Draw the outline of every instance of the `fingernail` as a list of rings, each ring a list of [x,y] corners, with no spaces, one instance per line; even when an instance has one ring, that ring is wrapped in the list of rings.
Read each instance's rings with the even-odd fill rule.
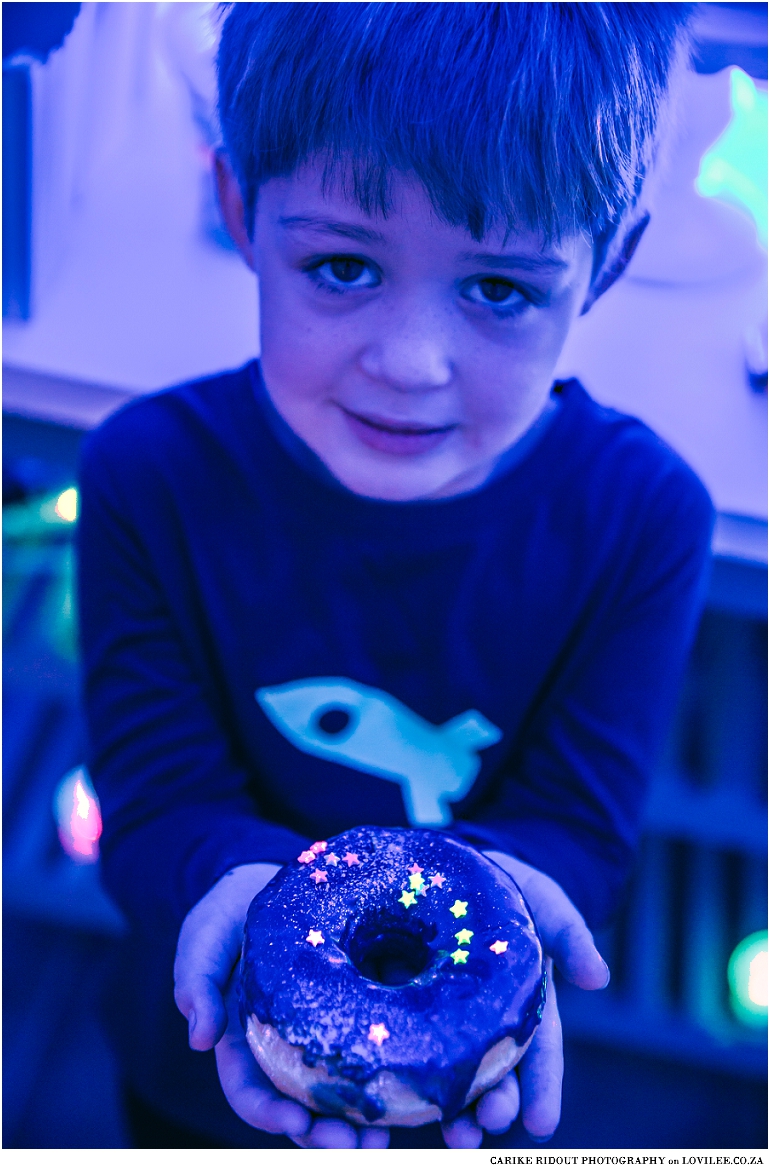
[[[611,973],[609,967],[602,957],[602,960],[605,968],[606,974],[605,980],[601,988],[604,989],[609,984],[611,977]]]

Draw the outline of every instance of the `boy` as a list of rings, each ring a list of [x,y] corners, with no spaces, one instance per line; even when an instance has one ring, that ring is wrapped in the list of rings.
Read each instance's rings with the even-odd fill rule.
[[[630,862],[646,780],[695,621],[707,562],[712,512],[707,495],[690,470],[639,422],[598,407],[575,381],[552,387],[553,371],[571,324],[622,273],[647,221],[641,196],[671,71],[678,65],[685,12],[675,4],[313,4],[234,4],[224,27],[220,51],[220,109],[225,145],[218,172],[221,206],[233,239],[260,282],[261,362],[132,405],[109,421],[87,445],[82,475],[81,612],[92,771],[104,807],[104,880],[134,924],[135,942],[121,1009],[134,1106],[221,1144],[339,1147],[387,1144],[384,1132],[317,1118],[271,1089],[247,1052],[229,987],[246,909],[257,889],[309,842],[363,823],[443,825],[511,871],[530,902],[548,952],[568,979],[593,990],[609,979],[589,932],[611,913]],[[332,715],[338,678],[362,694],[374,687],[437,726],[471,708],[501,735],[476,754],[477,771],[435,794],[424,777],[390,780],[386,744],[380,770],[325,754],[321,738],[286,737],[260,699],[271,686],[314,683]],[[483,1130],[505,1132],[518,1112],[533,1138],[547,1140],[558,1124],[561,1074],[559,1025],[552,982],[544,1019],[521,1066],[471,1112],[443,1128],[447,1145],[478,1146]],[[190,1053],[171,1014],[170,963],[176,942],[176,1002],[188,1021]],[[215,1043],[221,1089],[247,1129],[226,1106],[210,1060]],[[437,1143],[412,1134],[405,1145]]]

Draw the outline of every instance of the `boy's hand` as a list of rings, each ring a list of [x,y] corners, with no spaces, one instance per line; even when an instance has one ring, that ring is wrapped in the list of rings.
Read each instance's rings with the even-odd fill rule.
[[[234,1111],[250,1125],[273,1134],[284,1133],[302,1147],[330,1148],[387,1147],[388,1133],[386,1129],[357,1128],[341,1120],[314,1117],[305,1107],[279,1093],[267,1079],[252,1056],[240,1024],[233,972],[239,958],[245,917],[251,901],[279,869],[278,865],[257,863],[237,867],[221,879],[187,915],[179,935],[174,969],[176,1005],[188,1020],[190,1047],[203,1051],[216,1046],[217,1067],[224,1093]]]
[[[494,1134],[507,1131],[521,1108],[524,1127],[536,1141],[547,1141],[554,1132],[560,1120],[563,1065],[561,1027],[553,981],[553,961],[566,979],[581,988],[591,990],[604,988],[609,980],[609,970],[595,947],[592,936],[583,919],[559,885],[543,873],[503,853],[488,850],[485,854],[511,875],[523,893],[532,911],[547,955],[548,991],[543,1017],[530,1046],[518,1067],[518,1080],[512,1072],[480,1099],[475,1106],[442,1130],[448,1147],[478,1147],[482,1140],[482,1128]]]

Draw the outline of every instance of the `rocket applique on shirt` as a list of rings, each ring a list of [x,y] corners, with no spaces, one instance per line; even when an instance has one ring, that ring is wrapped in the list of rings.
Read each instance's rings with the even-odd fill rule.
[[[471,709],[437,727],[387,693],[345,678],[319,677],[256,690],[256,700],[275,727],[297,748],[316,757],[338,762],[400,784],[409,823],[416,826],[448,826],[453,819],[448,803],[461,800],[469,791],[482,765],[477,750],[498,743],[503,733],[480,713]]]

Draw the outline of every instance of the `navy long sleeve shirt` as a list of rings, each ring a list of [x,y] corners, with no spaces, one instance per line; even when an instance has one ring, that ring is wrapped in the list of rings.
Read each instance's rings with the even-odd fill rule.
[[[519,458],[483,487],[450,499],[396,503],[359,497],[305,466],[281,443],[260,401],[258,364],[246,368],[142,399],[119,411],[88,439],[83,455],[79,535],[80,613],[91,771],[102,804],[104,880],[132,921],[173,934],[188,910],[231,867],[253,861],[287,862],[313,841],[360,824],[404,825],[437,818],[470,844],[515,855],[555,878],[594,927],[611,913],[631,860],[644,792],[702,600],[713,511],[703,486],[683,461],[639,421],[596,405],[575,380],[556,388],[560,407]],[[369,727],[375,709],[390,730],[378,740]]]

